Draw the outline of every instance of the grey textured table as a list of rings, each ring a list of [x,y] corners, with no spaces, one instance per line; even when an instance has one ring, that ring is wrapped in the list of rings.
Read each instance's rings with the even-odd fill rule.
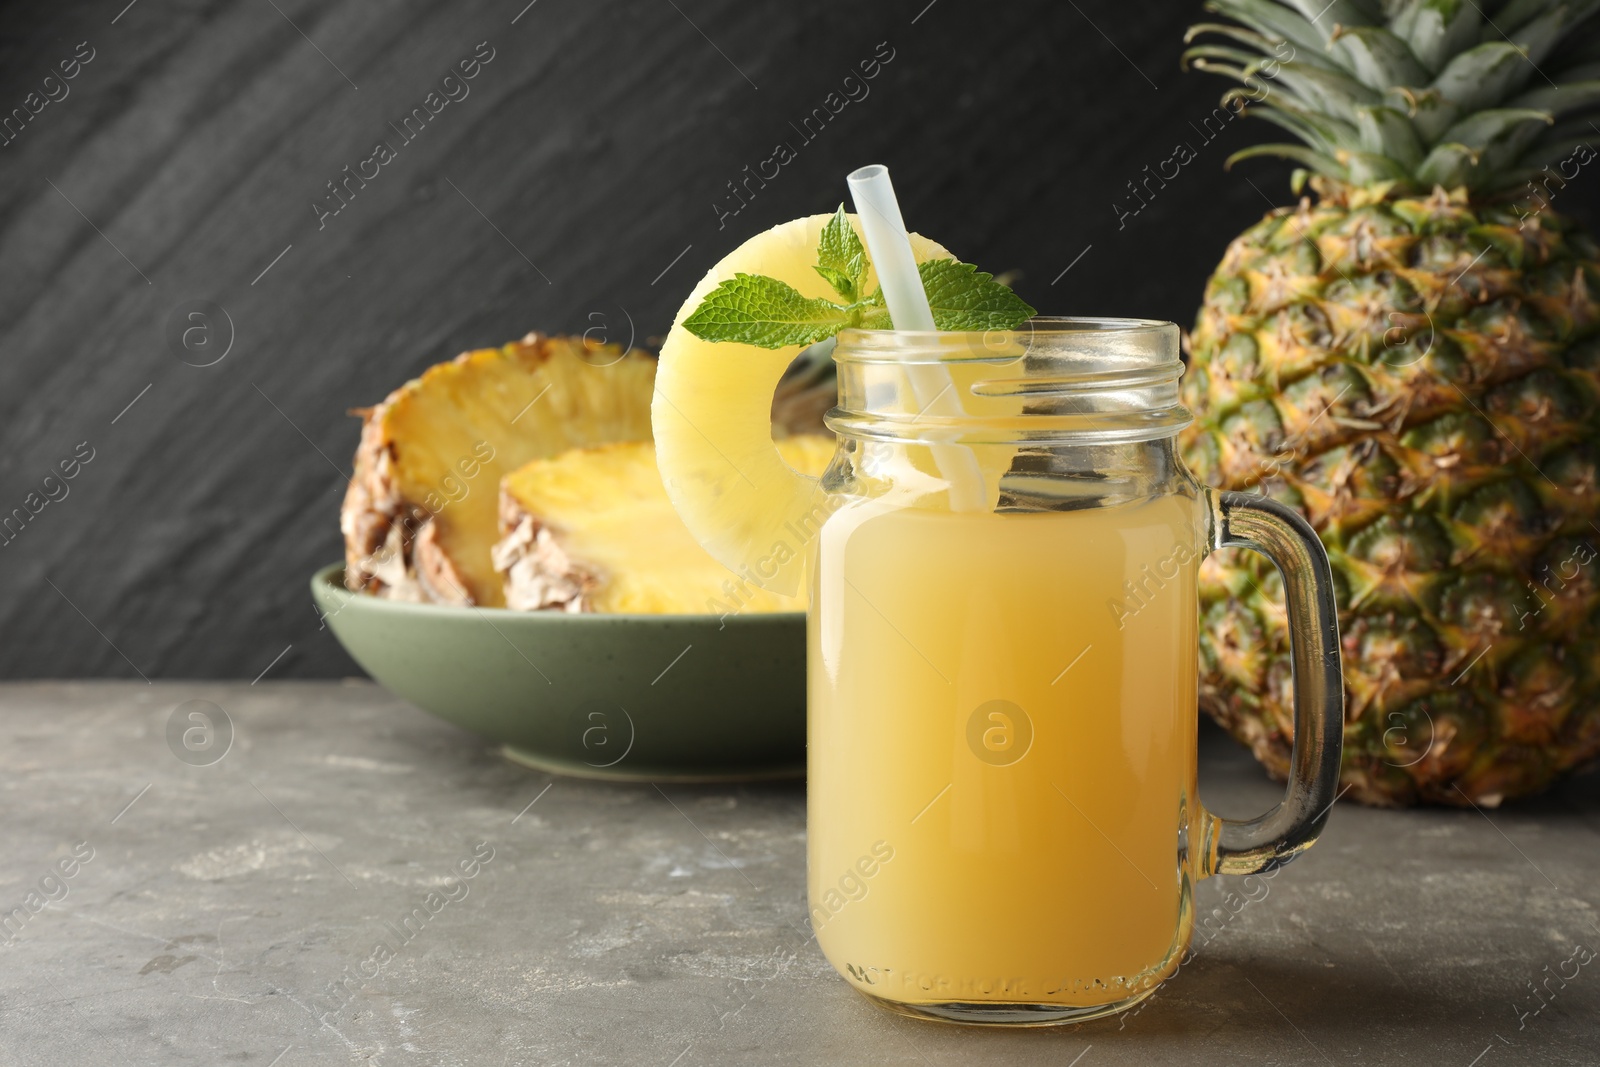
[[[502,762],[482,741],[436,721],[365,682],[304,684],[20,684],[0,687],[3,849],[0,853],[0,979],[0,1064],[602,1064],[651,1065],[865,1063],[941,1067],[958,1064],[1441,1064],[1449,1067],[1600,1063],[1600,962],[1576,963],[1600,944],[1600,780],[1579,778],[1548,798],[1500,811],[1376,811],[1340,804],[1320,845],[1246,902],[1233,878],[1203,883],[1199,905],[1214,914],[1192,960],[1137,1013],[1073,1028],[1001,1033],[912,1022],[874,1009],[853,993],[805,938],[803,789],[798,785],[749,787],[619,786],[545,777]],[[1201,771],[1205,799],[1222,814],[1245,815],[1270,805],[1278,790],[1225,737],[1206,732]],[[231,749],[212,766],[186,766],[167,746],[172,709],[195,698],[226,708],[235,729]],[[397,948],[392,959],[373,959],[379,940]]]

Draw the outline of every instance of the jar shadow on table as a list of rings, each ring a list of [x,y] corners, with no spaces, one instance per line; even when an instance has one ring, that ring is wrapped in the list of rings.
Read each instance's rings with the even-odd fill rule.
[[[1102,1034],[1109,1042],[1205,1035],[1240,1042],[1241,1062],[1255,1043],[1310,1051],[1307,1045],[1337,1060],[1352,1047],[1370,1043],[1373,1033],[1406,1026],[1415,1038],[1429,1034],[1452,1044],[1461,1039],[1461,1003],[1442,990],[1400,976],[1379,957],[1352,960],[1342,955],[1335,969],[1318,959],[1271,958],[1242,945],[1224,945],[1195,956],[1148,1001],[1129,1012],[1082,1025],[1076,1031],[1091,1039]]]

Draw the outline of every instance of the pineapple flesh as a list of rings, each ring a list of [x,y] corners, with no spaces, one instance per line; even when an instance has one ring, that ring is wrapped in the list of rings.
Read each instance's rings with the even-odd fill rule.
[[[656,360],[642,353],[570,338],[533,334],[500,348],[471,351],[429,369],[367,412],[340,520],[346,547],[346,587],[396,599],[457,605],[500,606],[506,601],[490,553],[498,537],[498,496],[501,477],[531,461],[577,447],[617,441],[648,441]]]
[[[576,612],[669,614],[805,611],[805,595],[785,596],[739,581],[698,544],[673,509],[659,475],[652,443],[607,444],[534,461],[507,475],[501,486],[500,518],[502,537],[493,550],[494,564],[503,576],[508,608]],[[819,476],[835,450],[832,437],[805,435],[783,439],[778,446],[784,461],[801,473]]]
[[[1592,238],[1551,206],[1600,143],[1591,121],[1600,96],[1600,3],[1466,0],[1213,0],[1207,8],[1244,24],[1201,24],[1190,31],[1228,40],[1192,47],[1186,60],[1244,83],[1223,101],[1289,129],[1302,143],[1255,146],[1234,156],[1280,155],[1299,164],[1293,183],[1316,194],[1270,214],[1233,241],[1209,283],[1193,335],[1184,399],[1198,418],[1182,439],[1189,467],[1212,486],[1265,493],[1303,511],[1327,545],[1338,590],[1346,685],[1345,786],[1368,804],[1486,804],[1534,792],[1600,754],[1600,331],[1600,252]],[[1278,575],[1257,556],[1226,551],[1208,559],[1202,580],[1202,705],[1279,777],[1287,775],[1292,745],[1291,669]]]

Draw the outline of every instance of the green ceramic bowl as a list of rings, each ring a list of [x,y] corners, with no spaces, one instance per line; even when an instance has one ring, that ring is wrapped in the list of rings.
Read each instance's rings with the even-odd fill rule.
[[[797,613],[733,616],[575,615],[402,603],[344,590],[342,564],[318,570],[311,580],[312,596],[338,641],[370,675],[397,695],[454,724],[500,742],[507,757],[539,769],[580,776],[631,780],[730,781],[802,776],[805,757],[805,615]]]

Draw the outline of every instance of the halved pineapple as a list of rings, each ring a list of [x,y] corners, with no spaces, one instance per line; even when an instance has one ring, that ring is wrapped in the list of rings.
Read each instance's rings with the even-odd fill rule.
[[[746,241],[709,270],[684,301],[661,351],[652,418],[658,460],[668,496],[694,538],[716,559],[735,572],[776,592],[793,595],[798,589],[805,556],[791,530],[814,530],[826,511],[815,480],[789,464],[774,443],[770,415],[774,390],[802,346],[767,349],[734,343],[712,343],[696,337],[681,325],[713,288],[737,274],[764,275],[785,282],[807,297],[834,298],[827,282],[813,269],[820,235],[832,216],[822,214],[790,221]],[[912,233],[911,246],[918,262],[952,255],[936,243]],[[870,275],[862,291],[876,288],[875,276]]]
[[[647,441],[650,437],[649,404],[657,363],[649,355],[575,338],[549,337],[535,333],[500,348],[471,351],[431,368],[366,412],[352,479],[340,514],[346,547],[346,586],[397,599],[453,604],[498,606],[504,603],[500,579],[490,558],[497,535],[498,488],[503,475],[537,458],[552,456],[571,448],[618,441]]]
[[[647,442],[600,445],[530,462],[505,477],[500,488],[501,539],[493,549],[494,565],[504,578],[505,604],[513,609],[582,612],[671,614],[804,611],[805,596],[783,596],[737,580],[699,545],[672,508],[659,475],[653,446]],[[784,439],[778,446],[785,463],[811,476],[820,475],[835,447],[832,437],[804,435]]]

